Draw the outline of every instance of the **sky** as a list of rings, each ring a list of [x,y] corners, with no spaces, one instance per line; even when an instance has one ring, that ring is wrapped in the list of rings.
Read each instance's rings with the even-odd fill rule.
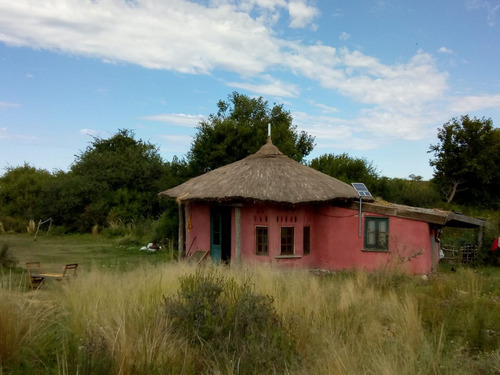
[[[69,169],[76,156],[90,146],[94,137],[109,138],[120,129],[134,130],[136,138],[156,145],[164,161],[186,157],[200,121],[217,112],[217,101],[224,100],[234,91],[253,97],[263,97],[270,105],[281,104],[290,112],[297,130],[314,136],[316,145],[308,160],[322,155],[346,153],[352,157],[364,158],[374,166],[381,176],[407,178],[411,174],[430,179],[434,173],[429,164],[429,145],[438,143],[437,130],[451,119],[464,115],[491,118],[496,128],[500,121],[500,0],[215,0],[0,0],[0,175],[8,170],[26,164],[52,172]]]

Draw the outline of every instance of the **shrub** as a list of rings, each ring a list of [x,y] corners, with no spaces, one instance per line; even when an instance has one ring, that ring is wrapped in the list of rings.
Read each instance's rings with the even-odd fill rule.
[[[0,267],[11,268],[15,267],[17,265],[18,261],[9,251],[9,247],[8,245],[4,243],[1,248],[0,253]]]
[[[234,280],[212,271],[205,273],[199,271],[192,275],[180,277],[180,288],[176,296],[164,300],[166,316],[172,321],[171,327],[173,331],[185,337],[187,341],[201,352],[199,367],[209,366],[219,371],[229,371],[242,374],[267,373],[285,373],[291,366],[295,356],[294,340],[284,328],[274,308],[271,297],[254,293],[248,284],[239,285]]]

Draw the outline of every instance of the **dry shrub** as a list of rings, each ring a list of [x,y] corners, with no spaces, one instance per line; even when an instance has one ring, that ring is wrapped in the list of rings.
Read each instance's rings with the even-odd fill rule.
[[[36,231],[36,225],[33,219],[30,219],[27,226],[27,233],[32,234],[34,234]]]

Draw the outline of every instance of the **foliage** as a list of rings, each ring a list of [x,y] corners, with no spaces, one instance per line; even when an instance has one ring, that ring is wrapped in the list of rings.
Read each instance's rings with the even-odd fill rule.
[[[448,203],[455,201],[463,204],[499,207],[500,201],[500,129],[495,129],[491,119],[484,119],[470,118],[467,114],[459,119],[453,118],[439,129],[438,136],[439,144],[431,145],[429,152],[434,153],[434,158],[429,163],[435,168],[434,178],[441,188]]]
[[[132,131],[120,130],[109,139],[94,137],[92,144],[79,154],[68,173],[59,173],[56,179],[46,186],[41,203],[40,215],[53,218],[56,225],[65,225],[69,231],[87,232],[95,225],[103,226],[110,222],[120,221],[129,222],[156,216],[161,212],[161,206],[157,194],[165,185],[164,177],[166,168],[155,146],[141,140],[136,140]]]
[[[14,218],[23,222],[24,227],[28,221],[33,218],[36,210],[37,204],[43,192],[44,186],[54,178],[48,171],[42,169],[38,169],[27,164],[22,166],[13,168],[11,167],[7,168],[7,172],[0,178],[0,219],[4,224],[6,230],[10,229],[5,222],[6,217]]]
[[[321,172],[348,183],[359,182],[363,182],[368,187],[374,186],[379,177],[379,173],[372,163],[363,158],[350,157],[347,153],[337,155],[333,154],[325,154],[312,160],[309,166]]]
[[[5,268],[12,268],[16,266],[18,262],[18,260],[13,256],[9,250],[9,248],[8,244],[4,243],[1,247],[0,252],[0,268],[4,267]]]
[[[172,201],[168,201],[165,206],[165,210],[159,218],[159,219],[155,221],[152,232],[152,236],[151,240],[154,240],[160,243],[168,242],[169,245],[173,245],[175,241],[176,242],[178,234],[178,227],[179,223],[178,218],[178,208],[176,202]]]
[[[272,109],[262,97],[254,98],[234,92],[228,97],[228,101],[219,101],[217,114],[211,114],[208,119],[200,122],[197,133],[188,154],[188,158],[194,175],[198,175],[211,170],[241,159],[257,151],[265,143],[269,124],[271,123],[273,142],[283,153],[296,160],[300,161],[312,151],[314,144],[314,138],[303,131],[299,134],[292,122],[292,117],[289,112],[284,110],[283,105],[273,105]]]
[[[254,293],[248,284],[238,285],[234,280],[226,278],[221,273],[197,271],[194,275],[188,275],[180,278],[180,286],[177,296],[165,299],[165,308],[167,316],[172,322],[172,329],[186,338],[190,344],[199,347],[205,360],[212,361],[222,367],[229,361],[239,374],[274,373],[287,373],[291,366],[294,353],[293,341],[284,329],[272,305],[272,298]]]
[[[394,203],[407,205],[417,207],[424,207],[433,208],[440,205],[441,199],[437,186],[431,181],[424,181],[417,179],[408,180],[406,179],[381,177],[375,184],[374,193],[380,196],[385,200]]]

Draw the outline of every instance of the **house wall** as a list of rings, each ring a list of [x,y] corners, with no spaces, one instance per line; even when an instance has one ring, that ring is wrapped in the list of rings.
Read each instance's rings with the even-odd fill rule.
[[[317,210],[314,228],[319,232],[314,247],[318,252],[318,262],[328,269],[344,269],[359,268],[369,270],[384,268],[399,268],[410,273],[427,273],[433,270],[432,244],[434,240],[434,233],[430,228],[428,223],[404,218],[374,214],[363,211],[361,223],[362,228],[361,236],[358,235],[359,227],[359,213],[353,210],[336,207],[324,207]],[[389,221],[389,251],[376,251],[364,249],[365,221],[366,216],[377,217],[387,217]],[[320,236],[319,233],[332,233],[328,236]]]
[[[185,205],[185,217],[186,227],[185,231],[186,243],[186,256],[189,257],[195,250],[210,250],[210,205],[201,203],[191,202]]]
[[[383,267],[397,267],[412,273],[428,273],[436,266],[438,257],[438,247],[435,241],[435,230],[430,228],[429,223],[396,217],[389,217],[389,251],[364,251],[364,223],[366,216],[387,217],[363,211],[361,236],[358,235],[359,213],[355,210],[327,205],[301,205],[289,207],[256,203],[257,204],[245,204],[240,207],[241,217],[241,258],[243,263],[267,263],[298,267],[322,268],[331,270],[356,269],[372,270]],[[202,203],[190,203],[186,208],[186,254],[198,249],[210,250],[210,205]],[[269,250],[267,255],[256,255],[255,250],[255,235],[257,226],[268,226],[269,242]],[[281,230],[283,226],[294,227],[294,255],[281,256]],[[303,245],[303,226],[311,226],[311,253],[304,256]],[[236,259],[234,208],[232,218],[232,261]]]

